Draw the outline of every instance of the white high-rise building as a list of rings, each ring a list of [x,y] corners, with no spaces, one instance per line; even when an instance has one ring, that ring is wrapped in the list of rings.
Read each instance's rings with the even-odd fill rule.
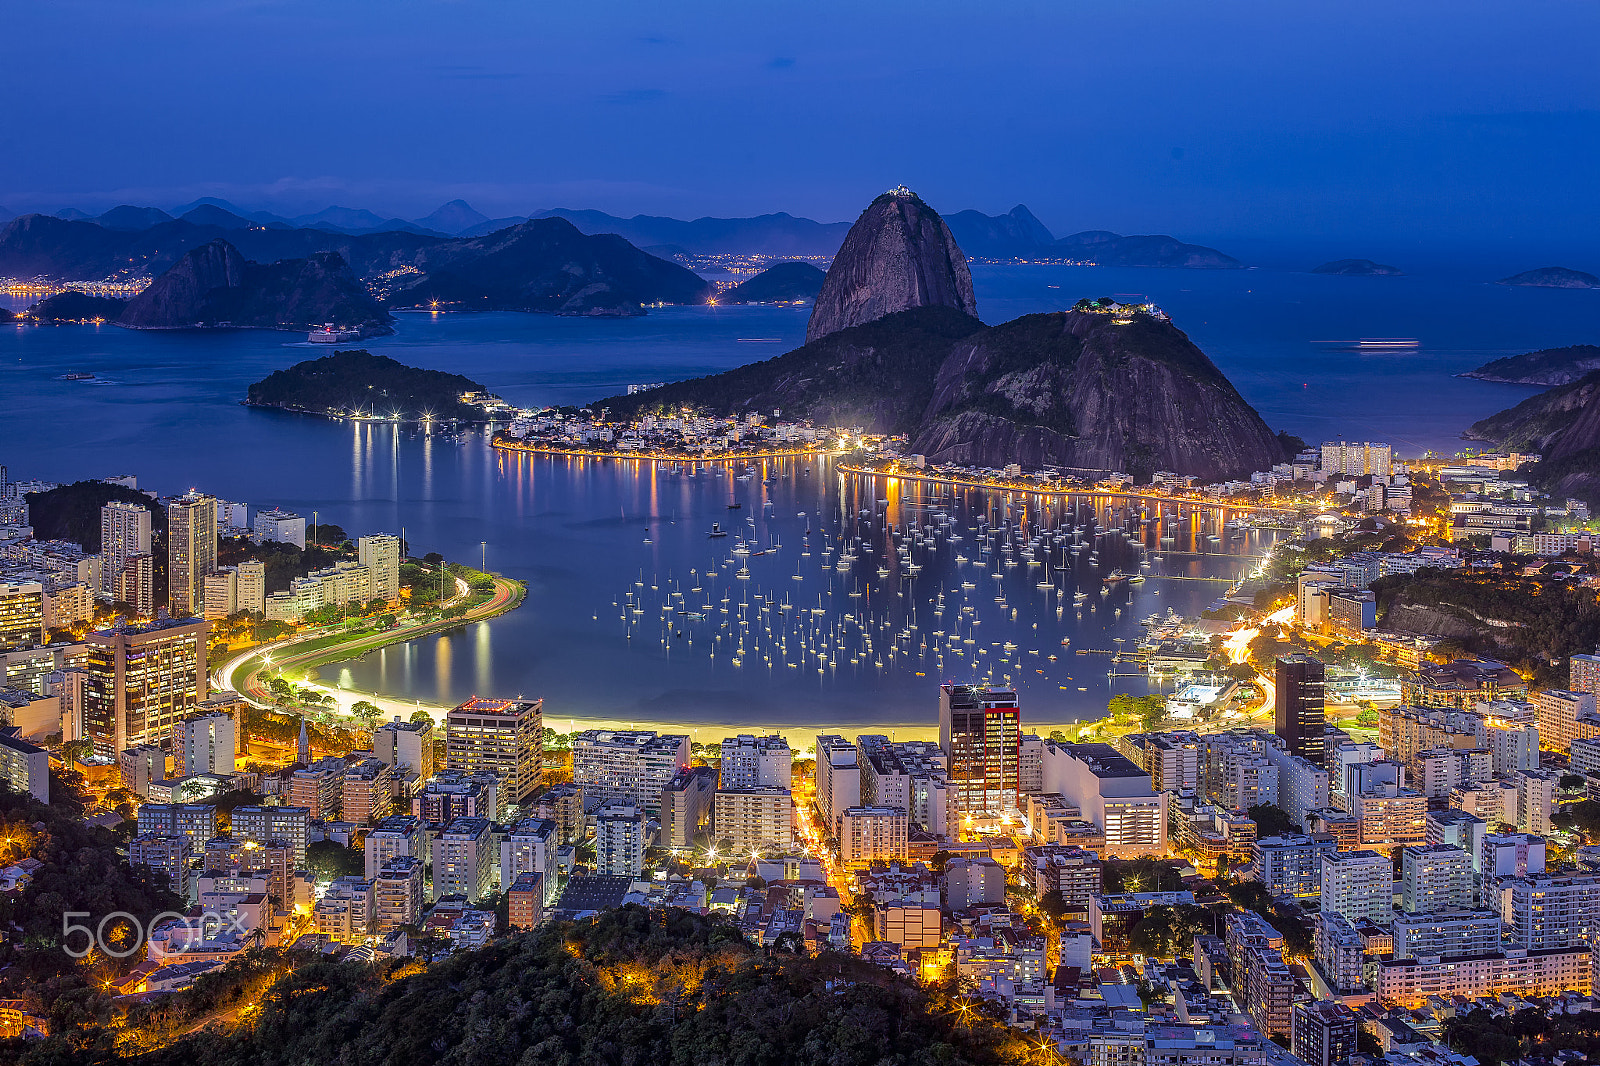
[[[205,576],[204,581],[203,607],[202,616],[209,620],[218,620],[225,619],[239,610],[238,601],[238,572],[236,567],[222,567]]]
[[[1333,842],[1315,840],[1309,836],[1296,834],[1257,839],[1252,846],[1252,860],[1248,875],[1261,882],[1272,895],[1308,898],[1320,895],[1322,855],[1337,850]]]
[[[1324,809],[1330,806],[1330,775],[1327,770],[1273,745],[1268,745],[1265,756],[1277,769],[1278,805],[1300,831],[1306,829],[1306,816],[1311,811]]]
[[[241,562],[236,568],[236,610],[263,613],[265,608],[265,568],[263,562],[255,560]]]
[[[258,512],[253,524],[253,540],[259,543],[274,542],[292,544],[304,550],[306,542],[305,537],[305,520],[302,516],[276,508]]]
[[[1373,475],[1389,478],[1392,473],[1392,454],[1390,445],[1370,442],[1356,443],[1338,441],[1321,444],[1321,469],[1329,474],[1356,476]]]
[[[1546,842],[1543,837],[1520,833],[1516,834],[1483,834],[1479,841],[1475,868],[1485,886],[1491,886],[1504,877],[1526,877],[1543,875],[1546,871]]]
[[[365,872],[369,879],[377,877],[382,870],[399,858],[410,857],[422,861],[426,859],[428,846],[424,823],[420,818],[408,815],[396,815],[384,819],[367,836],[364,842]]]
[[[1340,914],[1353,923],[1387,924],[1392,920],[1393,867],[1389,858],[1374,851],[1360,850],[1322,855],[1320,908],[1323,912]]]
[[[1539,733],[1536,725],[1507,723],[1499,726],[1491,722],[1486,727],[1487,739],[1491,756],[1491,768],[1494,775],[1511,774],[1521,770],[1536,769],[1539,764]]]
[[[746,733],[736,737],[724,739],[721,746],[720,789],[788,788],[792,787],[793,752],[787,740],[777,735],[758,737]]]
[[[585,797],[631,804],[646,809],[657,808],[663,790],[676,774],[690,766],[688,735],[659,735],[652,731],[586,730],[576,735],[572,743],[574,784],[583,790]]]
[[[151,552],[151,512],[138,504],[114,500],[101,508],[101,577],[100,592],[115,599],[122,599],[120,580],[130,557],[142,554],[148,556]]]
[[[1471,856],[1465,850],[1445,844],[1405,846],[1402,850],[1402,907],[1408,914],[1470,908],[1475,904],[1475,878]]]
[[[1551,770],[1531,769],[1517,772],[1514,777],[1516,783],[1518,799],[1517,828],[1524,832],[1543,835],[1549,834],[1551,830],[1550,816],[1555,811],[1555,794],[1560,774]]]
[[[418,783],[424,782],[433,776],[435,768],[434,738],[435,730],[432,721],[405,722],[397,717],[375,729],[372,735],[372,749],[375,757],[397,770],[397,778]]]
[[[493,882],[493,834],[489,819],[474,817],[462,817],[456,819],[434,839],[432,848],[433,870],[433,893],[435,900],[447,895],[465,895],[469,901],[476,901],[487,895]]]
[[[1198,791],[1200,787],[1201,744],[1194,733],[1173,732],[1150,735],[1144,742],[1145,768],[1150,774],[1153,789],[1166,792]]]
[[[248,505],[244,503],[218,500],[217,507],[219,526],[227,529],[231,532],[249,530],[248,513]]]
[[[1367,742],[1355,743],[1342,743],[1332,750],[1329,757],[1330,789],[1330,801],[1334,807],[1348,812],[1354,810],[1353,796],[1358,789],[1354,786],[1353,767],[1385,761],[1385,752],[1378,744]]]
[[[1542,743],[1556,750],[1567,750],[1579,734],[1577,720],[1580,715],[1594,715],[1596,711],[1596,696],[1593,692],[1547,689],[1532,694],[1530,698],[1537,710],[1537,729]]]
[[[858,807],[847,808],[841,815],[840,851],[842,863],[848,868],[862,868],[877,862],[906,862],[909,825],[906,812],[896,807]]]
[[[231,776],[235,771],[235,758],[237,741],[236,722],[232,714],[218,713],[207,713],[180,721],[174,729],[174,752],[181,762],[182,776],[205,774]]]
[[[1600,935],[1600,873],[1564,873],[1505,880],[1500,885],[1500,912],[1514,943],[1529,950],[1592,946]]]
[[[1432,956],[1455,958],[1485,955],[1501,950],[1504,944],[1503,923],[1499,914],[1491,911],[1453,910],[1454,911],[1397,915],[1393,923],[1394,948],[1393,956],[1398,959]]]
[[[719,789],[714,797],[712,836],[719,844],[727,840],[736,853],[755,852],[768,847],[787,849],[793,846],[793,804],[790,790],[778,787],[743,789]]]
[[[1057,793],[1082,812],[1082,817],[1104,830],[1106,855],[1118,858],[1167,853],[1166,796],[1153,790],[1149,776],[1108,744],[1074,744],[1049,742],[1045,750],[1044,781],[1045,793]],[[1263,757],[1262,762],[1270,772],[1272,768]]]
[[[597,874],[626,876],[636,878],[642,873],[645,848],[645,816],[634,804],[614,804],[600,809],[595,818],[596,870]]]
[[[858,762],[856,745],[837,735],[819,735],[816,740],[815,787],[818,811],[825,822],[828,833],[835,838],[841,838],[843,811],[861,804],[861,771]]]
[[[1600,736],[1575,739],[1569,749],[1570,769],[1574,774],[1593,775],[1600,774]]]
[[[401,544],[399,538],[391,534],[375,534],[358,538],[358,562],[369,571],[369,587],[371,597],[393,601],[399,599],[400,587]]]

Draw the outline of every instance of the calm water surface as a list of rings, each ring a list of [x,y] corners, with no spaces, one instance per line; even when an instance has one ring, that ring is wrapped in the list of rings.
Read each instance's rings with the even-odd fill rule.
[[[415,549],[475,561],[530,583],[529,604],[498,621],[384,651],[329,672],[343,684],[441,703],[476,692],[545,696],[548,716],[687,723],[719,736],[723,726],[888,727],[929,722],[940,677],[1007,676],[1022,687],[1030,722],[1060,722],[1100,711],[1113,685],[1144,691],[1141,680],[1107,677],[1109,661],[1070,652],[1140,635],[1139,619],[1170,608],[1193,614],[1226,586],[1181,578],[1235,576],[1263,546],[1258,537],[1214,545],[1186,526],[1194,556],[1166,553],[1144,585],[1099,596],[1099,571],[1052,572],[1065,597],[1036,589],[1040,568],[957,565],[980,515],[1004,522],[1005,502],[972,494],[935,499],[842,478],[822,464],[772,466],[746,481],[616,464],[496,455],[476,433],[458,441],[246,409],[237,404],[249,382],[322,351],[278,333],[156,334],[105,327],[0,328],[0,391],[7,399],[0,458],[13,477],[64,480],[129,473],[164,494],[194,487],[255,506],[283,506],[358,531],[404,529]],[[1491,358],[1600,336],[1600,293],[1504,288],[1448,277],[1342,278],[1264,271],[1210,272],[974,267],[981,311],[988,322],[1068,306],[1081,296],[1140,295],[1162,304],[1272,425],[1313,441],[1334,435],[1389,441],[1403,452],[1458,449],[1461,428],[1536,391],[1452,377]],[[519,405],[584,402],[634,383],[706,374],[784,352],[803,340],[805,311],[774,308],[678,308],[623,322],[522,315],[401,316],[397,334],[366,345],[410,364],[466,374]],[[887,528],[923,524],[942,510],[965,541],[912,549],[919,573],[901,572]],[[705,536],[716,521],[780,549],[748,560],[750,579],[732,577],[731,541]],[[842,573],[820,551],[859,538],[877,546]],[[1032,531],[1091,516],[1012,510],[1010,518]],[[1373,337],[1417,342],[1385,354],[1363,354],[1351,344]],[[980,625],[961,632],[963,656],[948,645],[963,603]],[[674,590],[702,602],[662,614]],[[69,369],[96,373],[94,383],[58,380]],[[1080,584],[1089,594],[1080,619],[1069,595]],[[836,664],[816,674],[817,648],[827,649]],[[946,615],[929,617],[942,590]]]

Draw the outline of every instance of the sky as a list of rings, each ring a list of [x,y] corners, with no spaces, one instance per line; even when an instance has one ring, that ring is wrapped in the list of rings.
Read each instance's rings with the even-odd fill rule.
[[[1505,3],[1343,0],[1248,3],[1177,0],[921,2],[537,0],[55,0],[9,6],[0,91],[10,106],[0,129],[0,206],[12,210],[103,209],[124,202],[170,207],[204,195],[296,214],[336,204],[414,218],[457,196],[493,217],[558,206],[692,217],[785,211],[824,220],[851,220],[877,192],[904,182],[940,210],[1030,208],[1057,234],[1098,228],[1252,247],[1293,240],[1347,249],[1571,248],[1570,266],[1600,268],[1600,214],[1592,210],[1600,143],[1600,3],[1526,0]]]

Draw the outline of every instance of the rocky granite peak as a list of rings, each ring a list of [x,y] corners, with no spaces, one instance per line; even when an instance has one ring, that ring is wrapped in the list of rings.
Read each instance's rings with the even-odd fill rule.
[[[942,217],[905,186],[900,186],[877,197],[853,224],[823,281],[807,329],[808,343],[840,330],[871,322],[890,314],[921,307],[948,307],[970,316],[976,315],[976,303],[966,258]]]
[[[307,329],[327,323],[368,332],[388,332],[391,320],[357,278],[344,258],[336,252],[316,252],[305,258],[262,264],[250,261],[225,239],[219,238],[192,249],[130,302],[116,322],[130,328],[171,329],[225,326],[239,328]]]

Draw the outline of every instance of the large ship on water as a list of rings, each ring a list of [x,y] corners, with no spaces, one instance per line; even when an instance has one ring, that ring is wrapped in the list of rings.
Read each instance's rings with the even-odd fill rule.
[[[308,342],[318,344],[332,344],[361,339],[361,331],[357,329],[337,329],[331,322],[320,329],[311,331],[308,335]]]

